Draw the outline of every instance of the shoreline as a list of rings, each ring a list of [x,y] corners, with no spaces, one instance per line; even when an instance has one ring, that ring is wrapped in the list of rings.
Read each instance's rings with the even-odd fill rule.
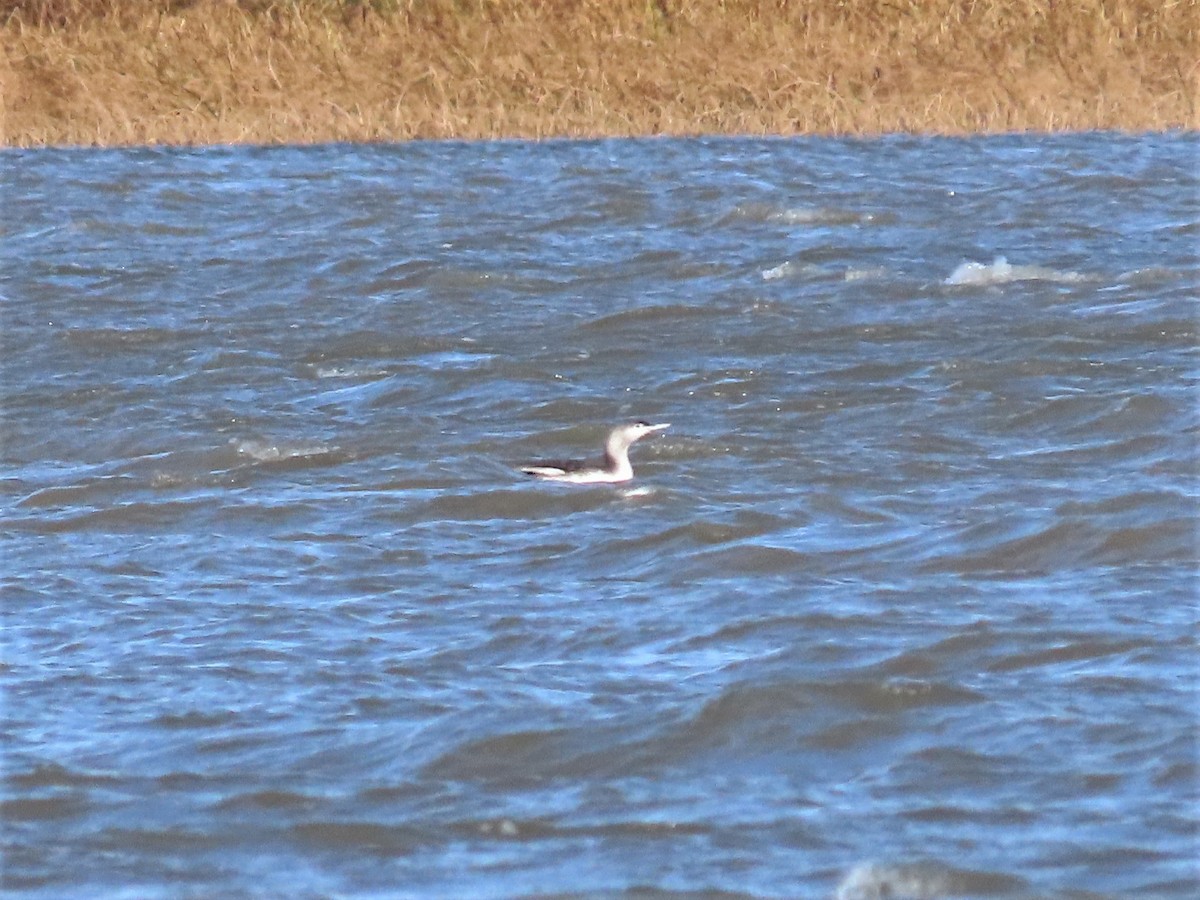
[[[1101,131],[1138,132],[1196,130],[1200,63],[1200,4],[1157,0],[1079,0],[1047,8],[1034,0],[936,1],[908,6],[876,0],[785,6],[765,0],[642,0],[345,0],[302,0],[288,5],[244,0],[0,0],[0,147],[280,144],[459,139],[934,134]]]

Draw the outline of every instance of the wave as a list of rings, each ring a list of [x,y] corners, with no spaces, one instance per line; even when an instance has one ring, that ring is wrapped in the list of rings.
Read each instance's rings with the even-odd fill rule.
[[[260,463],[270,463],[325,458],[336,454],[336,448],[325,444],[289,444],[253,439],[231,439],[230,446],[239,457],[244,457]]]
[[[787,225],[810,225],[814,226],[835,225],[846,225],[874,223],[887,218],[875,213],[866,213],[842,208],[814,206],[783,207],[765,203],[751,203],[736,206],[725,220],[741,220],[766,223],[779,223]]]
[[[991,286],[1023,281],[1046,281],[1058,283],[1078,283],[1088,280],[1085,275],[1071,271],[1062,271],[1046,267],[1027,265],[1011,265],[1004,256],[998,256],[990,264],[975,262],[965,262],[958,266],[943,283],[948,286]]]
[[[761,276],[763,280],[770,281],[803,274],[812,274],[820,270],[816,266],[798,264],[791,261],[786,261],[778,265],[762,271]]]
[[[941,898],[981,896],[1010,895],[1027,890],[1028,886],[1023,879],[1000,873],[959,869],[936,861],[921,861],[890,863],[870,862],[860,863],[850,870],[836,890],[835,900],[937,900]]]

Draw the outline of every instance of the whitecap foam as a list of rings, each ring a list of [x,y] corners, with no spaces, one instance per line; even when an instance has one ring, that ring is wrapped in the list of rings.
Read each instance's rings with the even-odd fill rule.
[[[1010,893],[1026,887],[1023,879],[1001,873],[960,869],[932,860],[921,860],[909,862],[866,862],[856,865],[840,883],[834,896],[838,900],[938,900],[958,897]]]
[[[774,280],[782,278],[794,273],[797,269],[789,260],[777,266],[766,270],[761,273],[762,280]]]
[[[174,473],[162,471],[156,471],[151,474],[150,481],[151,487],[157,489],[167,489],[179,487],[186,484],[186,479],[181,475]]]
[[[844,282],[854,282],[872,280],[881,280],[886,278],[890,275],[888,271],[885,267],[879,266],[862,268],[848,268],[844,274]]]
[[[792,224],[849,224],[862,221],[869,221],[871,217],[844,210],[840,210],[828,208],[818,208],[801,207],[778,210],[770,216],[768,220]]]
[[[649,486],[639,486],[631,488],[626,488],[621,490],[621,496],[625,499],[639,499],[653,496],[658,493],[656,488]]]
[[[856,212],[852,210],[829,207],[811,207],[807,206],[783,207],[767,203],[747,203],[734,208],[732,214],[734,218],[763,222],[807,226],[844,225],[874,222],[877,218],[876,214]]]
[[[322,366],[313,366],[312,370],[314,375],[320,379],[331,379],[336,378],[343,379],[360,379],[384,377],[390,374],[385,370],[380,368],[362,367]]]
[[[1020,281],[1038,280],[1065,283],[1084,281],[1084,276],[1077,272],[1056,270],[1046,267],[1010,264],[1004,256],[997,256],[991,264],[975,262],[965,262],[958,266],[943,283],[948,286],[984,286],[1005,284]]]
[[[838,887],[835,896],[839,900],[935,900],[953,895],[955,888],[950,873],[934,866],[915,864],[885,864],[870,862],[857,865],[846,876]]]
[[[785,261],[779,265],[763,271],[760,276],[765,280],[774,280],[789,277],[799,276],[812,277],[828,277],[829,271],[817,265],[809,263],[799,263],[791,261]]]
[[[273,462],[322,456],[335,452],[333,447],[321,444],[307,444],[287,445],[252,439],[232,439],[230,444],[237,455],[247,457],[257,462]]]

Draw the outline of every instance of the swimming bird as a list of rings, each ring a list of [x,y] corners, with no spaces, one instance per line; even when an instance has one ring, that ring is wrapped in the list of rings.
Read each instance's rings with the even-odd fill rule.
[[[630,446],[636,441],[650,434],[667,429],[670,423],[652,424],[642,421],[619,426],[611,430],[605,442],[603,457],[595,462],[579,460],[533,462],[521,467],[521,472],[547,480],[579,484],[616,483],[632,480],[633,472],[628,453]]]

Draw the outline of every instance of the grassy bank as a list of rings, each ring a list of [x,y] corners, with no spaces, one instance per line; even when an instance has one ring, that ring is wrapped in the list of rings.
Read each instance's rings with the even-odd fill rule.
[[[714,133],[771,134],[1195,128],[1198,123],[1200,4],[1197,0],[688,0],[340,0],[0,0],[1,143],[5,145],[272,142]]]

